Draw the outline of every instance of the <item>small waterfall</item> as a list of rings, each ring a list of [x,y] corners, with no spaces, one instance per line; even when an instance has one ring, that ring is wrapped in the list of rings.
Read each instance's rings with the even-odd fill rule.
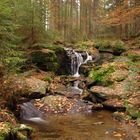
[[[81,81],[76,80],[78,81],[75,81],[73,84],[73,88],[72,86],[73,89],[78,91],[80,95],[81,94],[83,93],[83,89],[81,89],[78,87],[80,82]]]
[[[84,62],[85,65],[87,62],[92,60],[92,56],[90,55],[86,52],[87,57],[85,61]]]
[[[69,63],[71,63],[70,70],[71,68],[70,72],[71,70],[71,75],[73,75],[73,77],[79,77],[80,76],[79,71],[79,69],[82,64],[86,64],[87,62],[92,60],[92,56],[89,55],[88,52],[76,52],[75,50],[71,49],[66,48],[68,49],[66,49],[67,53],[68,57],[69,57],[71,62]]]
[[[32,103],[33,102],[26,102],[28,103],[24,103],[21,105],[21,109],[20,118],[27,121],[38,122],[42,122],[45,120],[42,119],[43,115],[42,112],[37,109]]]

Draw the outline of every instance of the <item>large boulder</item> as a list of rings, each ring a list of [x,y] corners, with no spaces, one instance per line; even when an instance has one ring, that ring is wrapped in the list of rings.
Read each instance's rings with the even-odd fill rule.
[[[106,52],[111,53],[115,55],[119,55],[128,49],[128,48],[123,41],[119,40],[114,41],[104,40],[98,40],[100,41],[96,41],[94,44],[94,47],[98,48],[100,52]]]
[[[91,94],[95,94],[99,97],[102,97],[107,99],[111,98],[115,98],[120,96],[120,94],[115,92],[112,88],[108,87],[99,86],[95,86],[93,87],[89,90],[93,93]]]
[[[69,59],[64,48],[62,47],[56,46],[58,47],[53,46],[50,48],[41,49],[37,50],[33,50],[30,54],[30,58],[32,63],[36,65],[39,69],[46,71],[52,71],[59,74],[67,74],[69,73],[69,69],[68,65],[69,63]]]
[[[31,55],[30,53],[32,63],[36,64],[36,66],[38,66],[41,70],[48,71],[53,71],[55,72],[59,66],[57,59],[57,57],[54,51],[47,49],[44,49],[40,50],[36,50],[31,52]]]
[[[2,88],[3,94],[1,95],[6,96],[7,100],[9,100],[8,104],[9,103],[14,101],[11,100],[21,101],[20,100],[25,98],[26,99],[32,99],[44,97],[46,93],[46,89],[47,87],[46,82],[43,81],[33,77],[29,77],[13,76],[15,77],[11,77],[4,81],[3,86],[3,90]]]

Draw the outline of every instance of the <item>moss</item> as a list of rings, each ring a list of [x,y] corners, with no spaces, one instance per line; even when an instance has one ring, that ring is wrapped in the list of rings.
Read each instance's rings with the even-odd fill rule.
[[[3,140],[8,139],[11,137],[15,137],[16,133],[15,129],[16,130],[15,128],[17,127],[15,127],[11,124],[6,122],[1,122],[0,127],[0,137],[1,139],[0,140],[1,140],[5,139]]]
[[[129,118],[136,119],[140,118],[140,110],[139,112],[137,108],[136,108],[126,100],[124,103],[124,105],[126,108],[127,114],[131,117]]]
[[[48,71],[56,71],[59,65],[57,61],[58,61],[57,57],[54,51],[46,49],[38,51],[35,51],[31,53],[32,61],[33,63],[37,65],[40,69]]]
[[[17,139],[20,140],[28,140],[28,137],[24,135],[20,132],[18,132],[17,135]]]
[[[49,82],[47,83],[51,83],[53,79],[49,76],[47,76],[42,80]]]
[[[140,55],[134,54],[129,54],[128,57],[131,61],[135,62],[140,60]]]
[[[95,41],[94,47],[100,50],[101,51],[105,51],[107,48],[109,50],[111,48],[111,44],[110,41],[106,40],[102,40],[98,41]]]
[[[97,40],[99,41],[95,41],[94,47],[98,49],[100,50],[98,51],[110,52],[116,55],[119,55],[126,50],[127,50],[127,46],[126,45],[123,41],[119,40],[112,41],[106,40]]]
[[[64,46],[59,45],[47,44],[45,49],[35,50],[30,53],[31,58],[31,62],[36,65],[39,69],[46,71],[50,71],[57,72],[61,66],[63,62],[63,60],[62,60],[65,55],[65,51],[63,47]]]
[[[115,71],[113,67],[111,66],[107,66],[109,67],[104,68],[106,67],[102,67],[98,69],[91,71],[89,76],[92,78],[93,78],[94,81],[98,84],[100,84],[106,86],[111,85],[113,83],[110,79],[111,73],[113,73]]]
[[[118,54],[118,55],[127,50],[127,48],[126,44],[122,41],[120,40],[116,40],[118,41],[113,41],[111,46],[112,46],[114,54]]]

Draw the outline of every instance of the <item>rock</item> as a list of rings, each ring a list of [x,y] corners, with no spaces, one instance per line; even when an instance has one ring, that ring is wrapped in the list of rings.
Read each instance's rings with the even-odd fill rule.
[[[125,74],[125,76],[127,76],[129,71],[128,72],[129,67],[127,63],[123,62],[114,62],[110,63],[105,63],[101,65],[102,66],[96,68],[91,71],[90,72],[89,77],[91,77],[96,84],[103,86],[107,86],[112,85],[118,80],[118,81],[122,80],[126,79],[124,78],[127,78],[122,75],[117,72],[119,72]]]
[[[91,88],[90,91],[94,94],[96,94],[96,96],[105,98],[106,99],[118,98],[126,93],[123,93],[118,90],[118,91],[113,89],[109,87],[97,86],[95,86]]]
[[[124,80],[128,77],[128,72],[129,74],[128,70],[124,70],[126,69],[122,70],[117,70],[111,74],[111,79],[110,77],[111,81],[115,81],[120,82]]]
[[[14,125],[10,123],[4,122],[0,122],[0,140],[16,140],[14,139],[21,140],[28,140],[33,130],[32,128],[25,125],[23,125],[27,127],[23,129],[22,129],[17,126],[19,125]]]
[[[14,77],[9,77],[8,79],[4,81],[3,86],[3,97],[6,94],[10,95],[8,97],[7,95],[7,100],[9,100],[8,104],[9,103],[13,101],[11,100],[15,100],[16,102],[21,100],[23,96],[26,99],[34,99],[44,97],[46,94],[46,89],[47,87],[46,82],[43,81],[33,77],[27,77],[29,78],[25,77],[17,76],[12,76]]]
[[[82,101],[82,100],[73,99],[69,99],[66,97],[57,95],[55,96],[50,95],[52,96],[47,96],[42,99],[42,100],[35,102],[35,106],[40,110],[44,112],[46,114],[51,114],[66,113],[74,113],[78,112],[87,111],[91,109],[92,107],[91,105],[89,106]],[[42,107],[39,107],[40,106]]]
[[[34,64],[42,70],[47,71],[52,71],[56,72],[59,64],[58,65],[57,57],[54,51],[52,50],[47,49],[44,49],[40,50],[36,50],[31,52],[30,54],[32,63]]]
[[[84,76],[88,76],[89,73],[94,66],[94,64],[92,63],[89,63],[81,65],[79,70],[80,74],[83,74]]]
[[[126,109],[124,105],[124,101],[123,101],[119,99],[115,98],[116,99],[111,99],[107,100],[104,102],[102,104],[105,109],[113,111],[125,111],[125,109]]]
[[[140,61],[140,49],[131,49],[133,50],[129,50],[123,53],[123,56],[126,56],[133,61]]]
[[[100,58],[100,54],[98,50],[99,49],[97,49],[93,47],[89,48],[86,50],[90,55],[91,55],[94,62],[98,62],[98,61]]]
[[[96,96],[101,97],[106,99],[115,98],[120,96],[120,94],[115,92],[114,90],[108,87],[99,86],[95,86],[93,87],[89,90],[93,93],[91,94],[96,94]]]
[[[128,57],[124,56],[119,56],[115,57],[113,61],[116,62],[120,62],[124,63],[131,62],[131,61]]]
[[[100,56],[100,61],[98,62],[102,63],[110,61],[113,59],[113,54],[111,53],[105,52],[100,53],[101,57]]]
[[[67,55],[65,50],[64,49],[64,48],[57,46],[58,47],[52,46],[51,48],[47,49],[35,50],[30,53],[31,58],[30,58],[33,64],[34,64],[40,69],[46,71],[52,71],[58,74],[64,75],[65,74],[69,74],[70,72],[69,65],[70,67],[70,61]]]
[[[128,49],[124,42],[120,40],[113,41],[103,40],[102,41],[96,42],[95,47],[99,49],[100,52],[104,52],[113,53],[115,55],[119,55]]]

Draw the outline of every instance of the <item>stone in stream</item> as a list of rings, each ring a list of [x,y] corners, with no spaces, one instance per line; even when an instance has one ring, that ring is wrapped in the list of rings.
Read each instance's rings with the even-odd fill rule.
[[[102,104],[105,109],[115,111],[125,111],[125,109],[126,109],[124,105],[124,101],[116,98],[117,99],[111,99],[107,100],[104,102]]]
[[[89,105],[85,103],[81,100],[77,99],[70,99],[66,97],[57,95],[56,96],[50,95],[52,96],[47,96],[42,99],[43,100],[38,100],[34,102],[34,105],[40,110],[46,114],[56,114],[63,113],[61,114],[69,113],[84,112],[84,111],[87,112],[91,110],[92,106],[91,104]]]

